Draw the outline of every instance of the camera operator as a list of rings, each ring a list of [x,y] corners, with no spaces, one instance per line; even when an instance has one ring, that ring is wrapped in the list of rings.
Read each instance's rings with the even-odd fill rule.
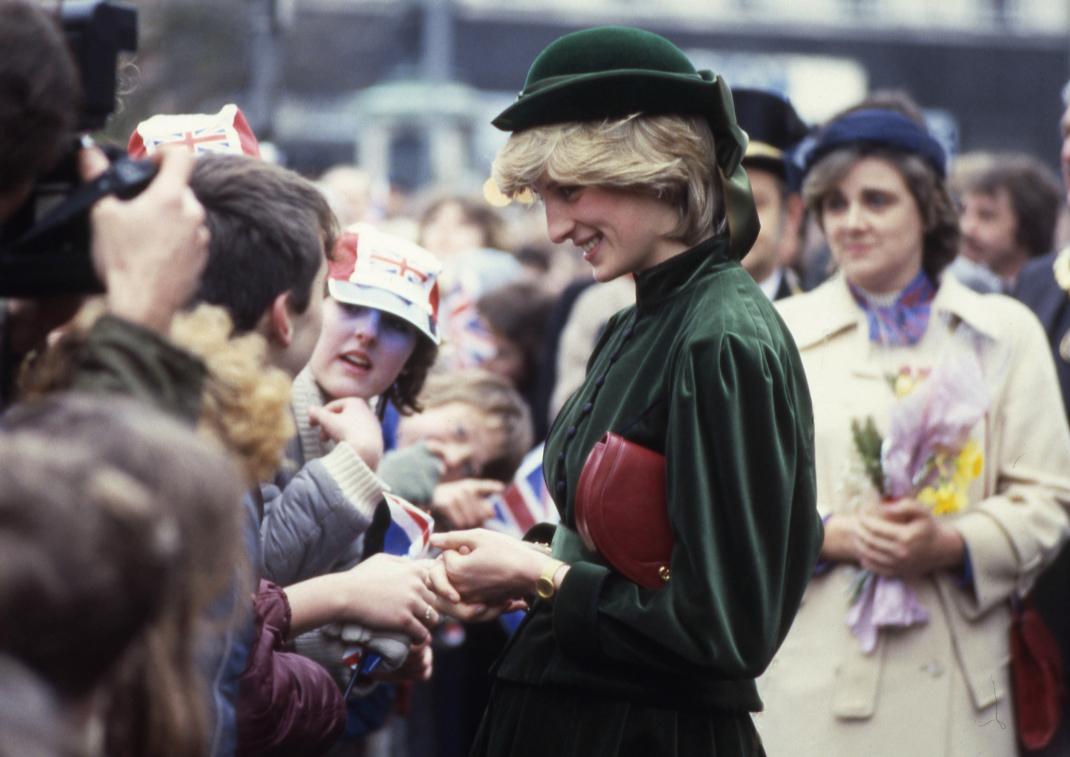
[[[159,171],[145,190],[129,201],[108,197],[96,202],[90,215],[92,265],[106,290],[105,298],[109,314],[97,323],[83,358],[75,388],[103,390],[115,389],[138,396],[188,418],[196,417],[204,366],[163,339],[175,311],[186,303],[205,263],[210,232],[204,224],[204,211],[188,186],[194,158],[184,151],[170,151],[159,156]],[[57,162],[73,139],[81,102],[79,75],[57,21],[30,0],[0,0],[0,141],[0,224],[12,217],[30,197],[36,180]],[[81,302],[69,296],[45,296],[28,300],[7,300],[2,310],[2,352],[0,362],[5,388],[18,363],[50,330],[68,320]],[[108,160],[98,148],[88,146],[78,155],[81,180],[90,181],[108,169]]]

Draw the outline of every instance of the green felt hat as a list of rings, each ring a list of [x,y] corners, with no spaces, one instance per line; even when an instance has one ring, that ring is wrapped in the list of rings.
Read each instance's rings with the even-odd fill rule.
[[[758,233],[758,220],[745,171],[741,164],[749,138],[737,123],[730,89],[723,79],[709,71],[697,71],[684,53],[666,38],[640,29],[618,26],[606,26],[569,33],[550,44],[534,60],[518,100],[495,118],[492,125],[509,132],[557,123],[622,117],[633,113],[705,116],[716,142],[716,157],[725,196],[731,251],[739,259],[748,251]]]

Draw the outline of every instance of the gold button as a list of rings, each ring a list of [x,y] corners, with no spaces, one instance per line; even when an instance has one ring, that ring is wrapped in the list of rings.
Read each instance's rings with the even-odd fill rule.
[[[670,570],[668,566],[659,566],[658,573],[661,580],[666,583],[670,581]]]

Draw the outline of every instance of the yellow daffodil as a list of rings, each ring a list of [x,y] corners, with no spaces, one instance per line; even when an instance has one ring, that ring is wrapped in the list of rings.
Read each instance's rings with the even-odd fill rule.
[[[917,501],[931,509],[934,515],[938,516],[956,513],[965,507],[966,501],[965,493],[948,481],[935,487],[929,486],[922,489],[917,496]]]
[[[962,449],[956,459],[954,478],[957,486],[964,489],[975,479],[981,475],[984,463],[984,455],[978,444],[971,439]]]

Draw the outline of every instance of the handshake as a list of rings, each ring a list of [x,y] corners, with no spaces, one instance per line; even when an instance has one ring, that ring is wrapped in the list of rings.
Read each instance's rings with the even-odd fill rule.
[[[544,581],[556,592],[568,571],[567,565],[551,557],[547,548],[498,532],[485,529],[473,529],[431,535],[431,546],[442,551],[438,557],[427,562],[424,574],[424,585],[433,592],[437,605],[443,613],[464,621],[481,621],[495,618],[503,613],[527,609],[529,602]]]

